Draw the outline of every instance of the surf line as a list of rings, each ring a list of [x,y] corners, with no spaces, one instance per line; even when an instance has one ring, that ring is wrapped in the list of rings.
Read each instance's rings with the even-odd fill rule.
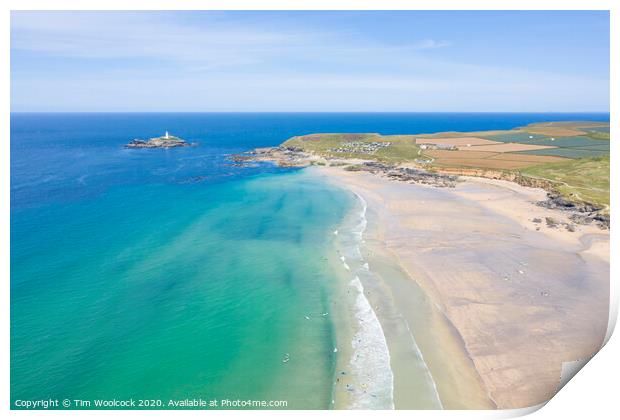
[[[368,270],[368,264],[362,256],[360,246],[364,232],[367,226],[366,212],[367,204],[363,197],[355,193],[361,206],[358,222],[352,230],[355,240],[355,254],[361,267],[355,271],[355,277],[351,280],[350,285],[357,293],[355,301],[355,315],[358,321],[358,329],[353,338],[352,342],[353,352],[350,360],[350,364],[360,388],[346,387],[354,396],[350,408],[373,408],[394,409],[394,376],[391,368],[390,355],[384,332],[376,314],[365,295],[364,288],[359,276],[361,270]]]

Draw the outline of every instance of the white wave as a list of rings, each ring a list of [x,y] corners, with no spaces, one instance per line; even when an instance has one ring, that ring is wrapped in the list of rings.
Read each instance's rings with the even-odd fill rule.
[[[356,301],[356,315],[359,322],[359,327],[352,341],[353,351],[351,363],[358,387],[352,386],[348,389],[355,397],[352,402],[350,408],[357,409],[366,409],[370,408],[383,409],[394,409],[393,392],[393,373],[391,369],[389,349],[380,323],[373,309],[364,294],[364,289],[358,276],[351,281],[351,285],[359,292]]]
[[[344,268],[349,271],[350,271],[350,266],[345,262],[346,260],[344,256],[341,256],[340,258],[343,263]]]
[[[355,379],[356,384],[347,385],[348,391],[354,395],[350,407],[356,409],[372,408],[381,409],[394,409],[393,393],[394,381],[390,363],[390,355],[385,336],[383,330],[375,312],[364,294],[364,289],[359,277],[355,276],[349,284],[358,292],[355,301],[355,315],[358,320],[358,328],[352,340],[353,353],[351,359],[352,375]],[[359,219],[352,231],[356,241],[354,252],[361,265],[360,269],[369,270],[368,263],[364,261],[359,247],[367,224],[366,214],[367,204],[361,195],[356,194],[361,204]]]
[[[362,236],[367,226],[366,212],[367,210],[367,203],[363,197],[358,194],[356,194],[362,205],[362,208],[360,212],[360,219],[353,231],[361,242]]]

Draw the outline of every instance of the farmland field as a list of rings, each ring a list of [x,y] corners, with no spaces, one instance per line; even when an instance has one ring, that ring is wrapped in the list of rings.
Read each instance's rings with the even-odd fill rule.
[[[517,131],[516,130],[513,132],[491,135],[484,135],[483,137],[487,139],[502,142],[518,142],[516,143],[525,142],[530,142],[534,140],[544,139],[549,136],[537,134],[531,134],[527,132]]]
[[[606,151],[609,152],[610,150],[610,144],[608,143],[604,144],[594,145],[589,146],[585,146],[575,147],[575,149],[579,149],[596,150]]]
[[[432,164],[433,166],[446,167],[475,167],[487,169],[514,169],[523,168],[538,164],[553,162],[558,162],[566,160],[560,157],[552,156],[523,155],[510,153],[503,153],[479,151],[458,151],[436,150],[430,150],[423,153],[425,156],[429,156],[435,159]]]
[[[582,136],[574,136],[572,137],[563,137],[540,139],[532,140],[528,143],[548,146],[563,147],[579,147],[598,146],[602,144],[606,144],[604,141],[591,139],[590,137]]]
[[[437,138],[417,138],[416,141],[417,144],[448,144],[456,146],[477,145],[486,145],[499,144],[498,142],[486,139],[483,139],[475,137],[439,137]]]
[[[610,133],[610,127],[608,126],[606,127],[594,127],[584,128],[584,131],[591,131],[605,133]]]
[[[533,128],[526,130],[530,133],[541,135],[558,137],[559,136],[576,136],[581,135],[586,133],[580,130],[570,128],[548,127],[541,127],[539,128]]]
[[[550,148],[554,148],[554,146],[546,145],[531,144],[517,143],[497,143],[499,144],[482,145],[478,146],[464,147],[459,147],[459,150],[468,151],[488,151],[492,152],[505,153],[523,151],[529,151],[545,149]]]
[[[609,155],[609,150],[594,150],[582,148],[554,148],[552,149],[547,149],[531,151],[515,152],[522,154],[529,154],[541,156],[558,156],[575,159],[588,157],[603,156]]]

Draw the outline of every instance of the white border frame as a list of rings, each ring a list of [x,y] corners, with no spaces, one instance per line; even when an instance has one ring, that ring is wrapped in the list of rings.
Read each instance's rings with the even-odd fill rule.
[[[10,10],[610,10],[611,45],[610,100],[611,132],[613,138],[620,138],[618,111],[620,60],[619,26],[620,22],[620,2],[607,0],[504,0],[500,1],[478,0],[436,0],[432,1],[408,0],[386,0],[380,1],[358,0],[299,0],[294,2],[279,0],[230,0],[226,1],[204,0],[91,0],[87,2],[76,0],[5,0],[0,7],[0,17],[2,60],[0,69],[2,93],[0,120],[0,215],[1,248],[0,259],[1,278],[4,283],[0,293],[5,314],[2,321],[1,350],[4,363],[2,367],[3,378],[0,387],[3,396],[1,409],[9,411],[10,403],[9,360],[10,356],[9,337],[10,301],[9,283],[10,217],[10,147],[9,143],[10,133]],[[616,402],[615,381],[620,371],[620,363],[615,355],[620,354],[620,341],[614,336],[594,359],[548,403],[548,407],[536,412],[531,418],[540,419],[581,419],[586,416],[597,418],[616,418],[620,412]],[[26,418],[45,417],[53,418],[78,417],[107,418],[111,415],[127,418],[155,418],[207,416],[226,418],[241,418],[249,415],[261,419],[300,417],[305,418],[315,417],[318,413],[311,411],[220,411],[207,413],[200,411],[116,411],[112,413],[101,411],[10,411],[9,415]],[[468,418],[473,419],[513,417],[526,414],[536,409],[481,411],[398,411],[377,413],[373,411],[321,411],[319,415],[358,419],[377,415],[395,417],[414,416],[418,419]],[[617,318],[618,310],[618,273],[616,259],[611,258],[611,297],[609,339]],[[611,202],[612,218],[616,222],[618,201],[617,184],[619,165],[612,166]],[[616,230],[611,230],[611,255],[618,255]],[[617,158],[616,146],[612,142],[611,153],[614,163]]]

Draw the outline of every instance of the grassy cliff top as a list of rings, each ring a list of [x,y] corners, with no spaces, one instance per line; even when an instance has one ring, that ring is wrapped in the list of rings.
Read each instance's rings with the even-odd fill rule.
[[[393,164],[413,164],[431,170],[486,170],[518,173],[529,177],[546,179],[557,185],[557,192],[571,201],[589,203],[600,207],[609,208],[610,139],[609,123],[586,121],[563,121],[531,124],[511,130],[502,130],[467,132],[447,132],[410,135],[382,135],[375,133],[323,133],[292,137],[281,146],[297,148],[326,158],[337,159],[361,159]]]
[[[610,202],[610,156],[575,159],[564,162],[539,165],[527,168],[521,171],[523,175],[550,180],[557,183],[557,192],[571,201],[589,203],[607,208],[607,213]]]
[[[375,133],[342,134],[334,133],[325,133],[323,134],[315,134],[294,137],[284,142],[282,146],[300,148],[311,153],[330,158],[343,158],[347,159],[354,158],[375,160],[387,163],[401,163],[421,158],[420,149],[416,144],[414,136],[405,135],[382,136]],[[385,145],[364,150],[364,144],[372,146],[379,146],[373,143],[381,143]]]

